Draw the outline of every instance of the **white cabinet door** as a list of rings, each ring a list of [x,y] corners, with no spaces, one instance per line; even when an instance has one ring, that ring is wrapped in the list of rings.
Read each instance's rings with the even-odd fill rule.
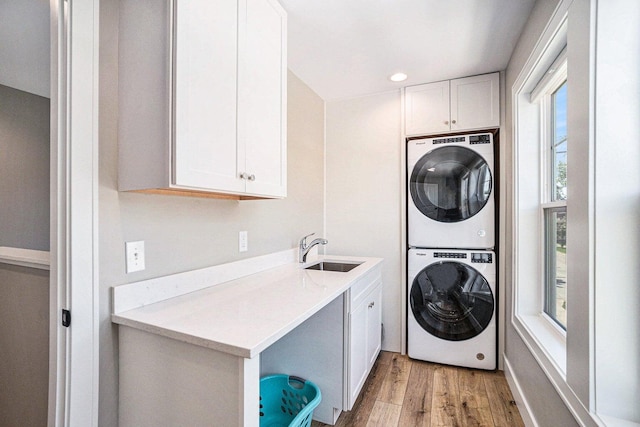
[[[381,349],[381,340],[382,336],[381,325],[381,312],[382,288],[379,284],[371,293],[369,298],[367,300],[367,338],[366,353],[367,365],[370,369],[375,362]]]
[[[349,399],[348,410],[352,408],[365,381],[368,371],[366,350],[368,333],[367,332],[367,303],[364,301],[350,313],[350,343],[349,386]]]
[[[286,196],[286,52],[286,15],[279,4],[272,0],[246,0],[245,14],[240,18],[246,31],[241,31],[239,86],[241,90],[239,97],[239,170],[247,174],[246,190],[248,194],[277,196],[282,197]]]
[[[405,135],[413,136],[446,133],[452,131],[457,131],[492,128],[500,127],[499,102],[499,72],[447,81],[431,83],[405,88]]]
[[[409,87],[405,88],[405,131],[406,135],[422,135],[431,133],[446,132],[450,130],[449,119],[449,81],[444,81]]]
[[[500,123],[499,108],[499,73],[488,74],[453,80],[452,79],[450,88],[451,106],[451,130],[462,130],[482,128],[499,127]]]
[[[347,410],[351,410],[381,349],[381,292],[382,286],[379,276],[356,298],[357,302],[349,314],[349,362],[348,367],[349,371],[348,378],[349,379]],[[353,285],[352,290],[358,285]]]
[[[237,96],[238,9],[236,0],[176,0],[175,19],[174,108],[173,184],[180,187],[190,187],[202,189],[215,189],[240,192],[244,190],[245,182],[239,178],[238,170],[236,102]]]

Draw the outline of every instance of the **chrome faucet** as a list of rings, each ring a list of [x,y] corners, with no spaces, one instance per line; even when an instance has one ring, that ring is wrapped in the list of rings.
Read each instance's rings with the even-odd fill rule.
[[[308,252],[315,246],[319,244],[324,245],[328,243],[328,240],[321,238],[317,238],[312,241],[307,245],[305,240],[316,233],[312,233],[306,236],[305,236],[300,240],[299,247],[299,263],[305,263]]]

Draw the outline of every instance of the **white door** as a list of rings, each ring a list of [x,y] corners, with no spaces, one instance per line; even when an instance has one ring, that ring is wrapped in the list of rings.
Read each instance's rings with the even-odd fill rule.
[[[238,9],[236,0],[177,0],[175,12],[175,56],[174,60],[175,98],[174,180],[173,184],[177,186],[240,192],[244,190],[244,180],[240,179],[238,170],[237,133],[237,93]]]
[[[499,108],[499,73],[490,74],[452,80],[450,88],[451,92],[451,130],[467,130],[471,129],[499,127],[500,123]]]
[[[448,132],[450,129],[449,116],[449,81],[438,82],[408,87],[405,90],[405,132],[407,136],[416,135],[423,135],[444,132]]]
[[[278,3],[271,0],[246,0],[246,7],[241,17],[240,46],[240,66],[239,85],[241,89],[239,101],[239,147],[244,156],[240,156],[238,169],[247,175],[246,192],[250,194],[286,197],[286,36],[286,15]]]

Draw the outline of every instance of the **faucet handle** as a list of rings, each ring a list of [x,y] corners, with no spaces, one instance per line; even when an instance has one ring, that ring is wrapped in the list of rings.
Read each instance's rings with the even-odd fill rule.
[[[303,237],[300,242],[300,245],[304,247],[306,246],[306,239],[311,236],[315,235],[315,231],[314,233],[309,234]]]

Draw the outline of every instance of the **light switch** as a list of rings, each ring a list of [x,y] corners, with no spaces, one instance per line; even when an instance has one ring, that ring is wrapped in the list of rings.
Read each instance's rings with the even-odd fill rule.
[[[240,231],[239,234],[239,252],[246,252],[248,249],[248,232],[246,231]]]
[[[145,270],[145,264],[144,241],[137,241],[133,242],[125,242],[126,250],[126,272],[129,273]]]

